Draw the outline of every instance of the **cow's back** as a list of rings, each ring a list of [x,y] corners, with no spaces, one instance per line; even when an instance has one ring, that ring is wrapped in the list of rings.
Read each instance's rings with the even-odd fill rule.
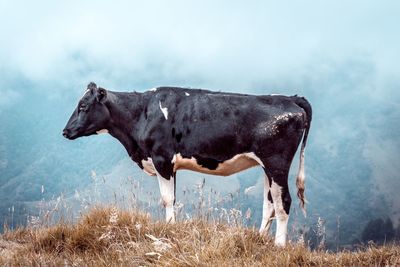
[[[268,139],[273,132],[278,120],[283,118],[282,123],[286,122],[284,116],[292,116],[292,114],[299,114],[303,111],[287,96],[258,96],[232,93],[216,92],[198,89],[167,87],[160,87],[155,91],[150,93],[148,112],[153,115],[148,117],[146,134],[149,139],[162,140],[162,146],[168,146],[170,151],[178,152],[189,159],[195,152],[198,157],[204,155],[211,156],[215,159],[223,161],[245,152],[250,152],[256,149],[259,139]],[[168,112],[167,118],[161,109]]]

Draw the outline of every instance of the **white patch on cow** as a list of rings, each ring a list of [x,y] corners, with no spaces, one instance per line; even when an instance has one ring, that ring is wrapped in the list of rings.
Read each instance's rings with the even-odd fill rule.
[[[146,159],[148,160],[142,160],[141,162],[143,167],[143,171],[147,174],[151,176],[155,176],[156,175],[156,171],[155,169],[151,158]]]
[[[246,169],[259,165],[264,166],[259,158],[255,154],[251,152],[252,153],[246,153],[235,155],[234,157],[219,164],[215,170],[211,170],[200,165],[199,165],[194,157],[188,158],[183,158],[180,152],[173,156],[174,172],[180,169],[190,170],[202,173],[216,175],[224,176],[228,176],[239,172]]]
[[[95,132],[98,134],[104,134],[110,132],[106,129],[102,129],[98,131]]]
[[[263,208],[262,221],[259,232],[263,236],[267,236],[269,232],[270,227],[272,223],[272,221],[274,214],[274,208],[273,204],[268,198],[268,194],[270,190],[270,186],[268,177],[265,174],[264,179],[264,193]]]
[[[164,109],[161,104],[161,101],[159,101],[159,105],[160,109],[162,112],[166,120],[168,120],[168,110],[165,106]]]
[[[288,223],[289,215],[285,212],[282,200],[282,187],[273,181],[271,187],[271,193],[273,201],[273,203],[275,211],[276,222],[276,226],[275,245],[280,246],[285,246],[286,244],[287,232],[287,227]]]
[[[305,175],[304,168],[304,149],[302,149],[300,153],[300,158],[298,174],[298,182],[301,183],[302,183],[303,188],[304,186]]]
[[[176,154],[175,153],[172,159],[171,162],[173,165],[176,161]]]
[[[156,87],[149,89],[149,91],[156,92],[157,91],[157,87]]]
[[[306,203],[306,201],[304,197],[305,181],[304,161],[304,156],[305,148],[303,144],[301,150],[300,155],[299,167],[298,174],[296,180],[296,184],[298,191],[299,192],[303,192],[304,193],[299,196],[300,198],[302,211],[305,218],[307,216],[306,211],[304,204]]]
[[[170,179],[168,180],[161,176],[157,171],[154,165],[153,163],[153,165],[154,169],[157,175],[162,201],[162,203],[166,210],[166,222],[174,223],[175,221],[174,207],[175,195],[175,184],[174,186],[175,181],[174,177],[170,177]]]
[[[251,153],[245,153],[244,155],[256,161],[257,163],[263,167],[265,167],[260,158],[256,156],[254,152],[249,152]]]
[[[283,96],[285,95],[279,94],[270,94],[270,96]]]
[[[185,93],[186,96],[190,96],[190,94],[186,92]]]

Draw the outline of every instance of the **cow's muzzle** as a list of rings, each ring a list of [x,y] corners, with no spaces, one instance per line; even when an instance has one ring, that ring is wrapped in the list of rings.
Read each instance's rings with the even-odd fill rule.
[[[65,128],[63,131],[62,135],[66,138],[71,140],[74,139],[72,135],[71,136],[71,132],[67,129]]]

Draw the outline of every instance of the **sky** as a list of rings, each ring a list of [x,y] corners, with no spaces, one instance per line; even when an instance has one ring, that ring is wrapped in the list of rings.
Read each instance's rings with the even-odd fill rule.
[[[397,1],[349,1],[345,3],[334,1],[282,1],[278,3],[267,1],[253,1],[246,3],[239,1],[148,1],[144,2],[126,1],[111,2],[107,1],[71,1],[59,4],[49,1],[30,2],[26,1],[0,1],[1,19],[1,65],[3,70],[20,75],[36,82],[49,82],[75,84],[83,83],[81,78],[92,79],[129,89],[133,81],[152,84],[166,82],[191,85],[208,85],[222,89],[239,90],[254,88],[254,83],[289,77],[299,77],[312,66],[324,62],[340,62],[356,58],[362,58],[373,63],[379,79],[395,78],[399,64],[397,59],[400,40],[396,21],[400,6]]]
[[[330,179],[353,179],[344,177],[347,171],[358,166],[355,161],[363,163],[364,170],[360,175],[373,181],[372,186],[377,190],[376,199],[382,194],[390,209],[390,215],[396,220],[400,218],[400,200],[399,157],[400,141],[398,137],[399,102],[400,36],[398,28],[400,15],[400,1],[296,1],[63,1],[0,1],[0,116],[14,115],[18,120],[41,107],[30,102],[33,95],[45,103],[52,103],[42,114],[53,114],[47,122],[53,124],[54,132],[46,130],[49,125],[43,121],[42,131],[56,135],[56,128],[61,130],[88,82],[93,81],[108,89],[122,91],[142,91],[159,85],[171,85],[206,88],[215,90],[263,94],[279,93],[304,95],[309,99],[314,109],[314,126],[311,131],[308,152],[315,153],[307,163],[311,183],[319,184],[318,177],[323,176],[326,181]],[[6,169],[10,160],[5,151],[12,151],[7,145],[13,136],[5,134],[0,138],[0,168]],[[64,140],[54,137],[53,141],[72,155],[77,145],[67,146]],[[337,165],[321,167],[317,160],[321,155]],[[91,142],[78,144],[97,145],[111,142],[105,138]],[[26,127],[16,124],[15,133],[26,131]],[[229,183],[234,188],[240,186],[235,176]],[[25,115],[15,112],[22,108],[28,109]],[[123,166],[127,163],[121,160],[116,167]],[[340,178],[332,177],[338,171]],[[124,157],[111,148],[120,158]],[[8,129],[0,129],[0,134]]]

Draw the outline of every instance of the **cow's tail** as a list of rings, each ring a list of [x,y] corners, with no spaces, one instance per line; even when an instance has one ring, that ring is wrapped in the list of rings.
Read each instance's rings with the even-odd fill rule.
[[[300,155],[299,168],[296,180],[297,191],[297,195],[300,200],[300,206],[303,212],[304,216],[306,216],[306,211],[305,206],[306,200],[304,195],[305,187],[305,179],[304,162],[304,158],[305,148],[310,128],[311,124],[312,116],[312,110],[311,106],[308,101],[304,98],[295,96],[294,99],[295,103],[305,111],[304,126],[303,140],[302,141]]]

